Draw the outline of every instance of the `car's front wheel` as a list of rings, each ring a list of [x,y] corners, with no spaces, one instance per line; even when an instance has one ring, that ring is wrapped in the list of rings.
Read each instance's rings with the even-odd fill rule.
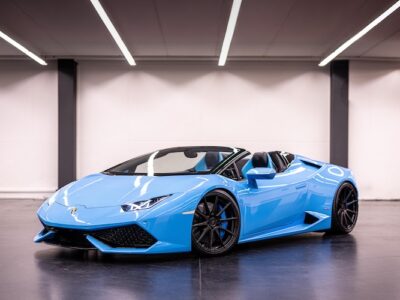
[[[240,231],[240,215],[238,205],[231,195],[223,190],[215,190],[208,193],[198,204],[194,214],[192,229],[192,245],[194,250],[201,254],[208,255],[216,255],[223,254],[231,250],[238,240]]]

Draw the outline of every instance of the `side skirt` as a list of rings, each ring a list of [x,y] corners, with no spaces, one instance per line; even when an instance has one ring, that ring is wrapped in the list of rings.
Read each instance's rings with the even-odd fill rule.
[[[274,238],[299,234],[310,232],[325,230],[329,229],[331,226],[331,220],[330,216],[318,212],[310,211],[305,211],[305,220],[309,220],[310,216],[315,220],[312,224],[307,224],[306,222],[299,224],[291,225],[279,228],[265,233],[261,233],[256,235],[241,237],[238,243],[244,243]]]

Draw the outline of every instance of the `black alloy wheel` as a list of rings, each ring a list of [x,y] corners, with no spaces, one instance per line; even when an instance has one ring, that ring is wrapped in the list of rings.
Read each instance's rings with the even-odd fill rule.
[[[192,226],[192,245],[194,250],[203,255],[216,255],[223,254],[231,250],[236,243],[239,237],[240,227],[240,217],[238,205],[231,195],[222,190],[214,190],[206,195],[199,203],[195,211]]]
[[[358,195],[357,191],[353,185],[348,182],[346,182],[341,185],[336,193],[335,198],[333,205],[332,218],[332,226],[330,232],[336,234],[347,234],[351,232],[354,228],[356,224],[358,216]]]

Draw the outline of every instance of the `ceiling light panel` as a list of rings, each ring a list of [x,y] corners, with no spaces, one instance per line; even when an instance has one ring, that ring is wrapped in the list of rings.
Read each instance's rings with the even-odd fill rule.
[[[41,58],[26,48],[22,45],[6,34],[4,32],[0,31],[0,38],[4,39],[7,42],[25,54],[37,62],[42,65],[47,65],[47,63]]]
[[[135,61],[125,44],[114,26],[104,9],[99,1],[100,0],[91,0],[91,2],[100,17],[112,36],[123,54],[128,63],[132,66],[136,65]]]
[[[379,16],[370,23],[355,35],[348,40],[339,47],[333,52],[325,58],[319,63],[319,66],[322,67],[326,65],[339,55],[341,53],[366,34],[386,18],[400,7],[400,1],[395,2],[392,6]]]
[[[219,66],[224,66],[226,62],[234,32],[235,30],[237,20],[239,13],[242,0],[234,0],[232,6],[230,15],[222,47],[218,63]]]

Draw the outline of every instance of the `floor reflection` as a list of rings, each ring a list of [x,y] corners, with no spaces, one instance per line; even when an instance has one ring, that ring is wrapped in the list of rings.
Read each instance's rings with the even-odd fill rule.
[[[345,267],[348,276],[353,276],[347,272],[357,272],[357,241],[352,235],[340,236],[331,236],[324,234],[315,233],[241,245],[228,255],[214,258],[200,258],[191,254],[179,254],[160,256],[134,256],[106,255],[93,251],[88,252],[76,250],[50,248],[35,252],[35,260],[38,268],[41,298],[69,299],[83,296],[101,299],[111,297],[149,299],[163,298],[184,299],[213,298],[218,299],[245,298],[264,299],[269,298],[273,299],[282,298],[282,294],[289,298],[298,298],[300,292],[304,299],[319,299],[325,297],[324,285],[330,285],[336,281],[341,281],[341,273]],[[336,297],[345,297],[338,291]]]
[[[188,254],[141,257],[105,255],[92,251],[88,253],[32,243],[32,238],[42,227],[34,213],[40,202],[3,200],[2,205],[5,212],[0,219],[0,299],[111,299],[278,299],[400,299],[400,230],[400,202],[361,202],[359,222],[350,236],[331,236],[320,233],[314,233],[249,244],[241,245],[228,255],[215,258],[201,258]]]

